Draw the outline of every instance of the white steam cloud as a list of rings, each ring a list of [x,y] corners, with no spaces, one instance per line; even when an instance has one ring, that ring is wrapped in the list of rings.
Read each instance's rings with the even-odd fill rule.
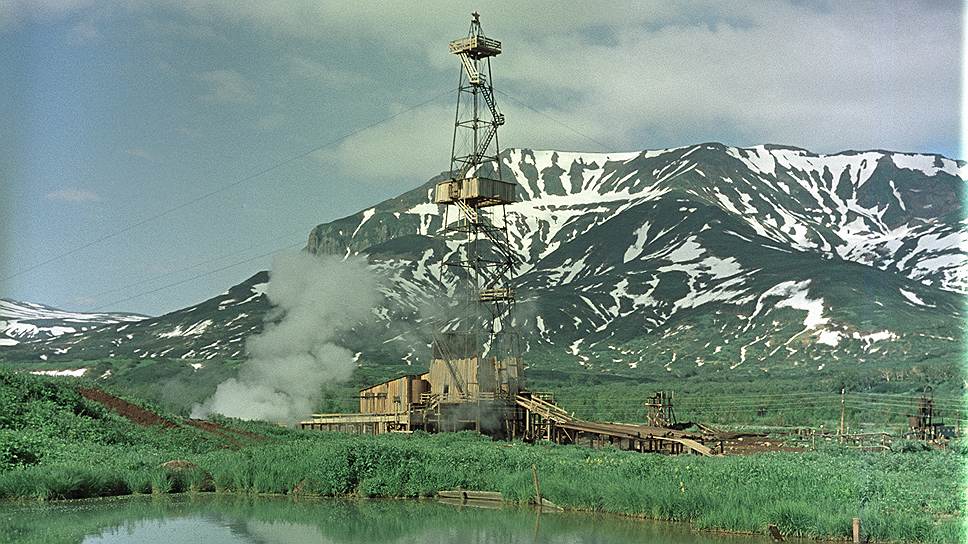
[[[291,423],[310,414],[320,399],[322,384],[348,380],[355,367],[352,352],[334,343],[337,335],[372,316],[372,310],[381,298],[377,279],[362,258],[342,259],[330,256],[318,257],[301,253],[281,255],[274,260],[266,295],[274,307],[263,333],[249,338],[246,344],[247,359],[240,368],[238,377],[223,381],[210,398],[192,408],[192,417],[203,418],[213,413],[244,419]]]

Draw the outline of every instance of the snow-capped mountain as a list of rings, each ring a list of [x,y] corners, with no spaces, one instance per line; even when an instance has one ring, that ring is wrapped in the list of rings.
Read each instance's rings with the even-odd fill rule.
[[[12,346],[28,340],[47,339],[67,334],[82,333],[107,325],[140,321],[147,316],[124,313],[85,313],[69,312],[46,306],[0,298],[0,346]]]
[[[824,369],[834,365],[865,363],[906,364],[961,355],[964,320],[960,303],[968,290],[968,224],[962,202],[966,178],[965,164],[939,156],[872,151],[822,155],[791,147],[763,146],[743,149],[712,143],[673,149],[611,154],[510,150],[500,156],[504,178],[517,180],[519,202],[507,207],[509,239],[521,260],[517,282],[522,299],[515,323],[526,339],[532,367],[631,373],[665,371],[683,374],[710,370]],[[461,249],[457,240],[439,236],[445,220],[444,209],[430,202],[430,193],[439,176],[421,187],[346,218],[315,227],[306,248],[316,254],[366,254],[373,268],[387,278],[374,330],[345,339],[365,364],[425,361],[431,316],[426,310],[453,294],[457,280],[445,273],[440,285],[439,264]],[[0,351],[2,358],[23,358],[70,348],[73,357],[97,356],[211,358],[241,356],[245,336],[260,329],[268,305],[261,294],[264,273],[198,306],[155,318]]]
[[[587,154],[549,151],[512,150],[503,155],[503,166],[519,184],[521,202],[509,207],[512,239],[527,268],[594,226],[605,222],[642,203],[675,200],[714,207],[747,225],[754,233],[787,248],[865,264],[948,290],[968,293],[968,220],[964,216],[961,200],[966,171],[963,164],[940,156],[881,152],[846,152],[834,155],[816,155],[801,149],[771,146],[740,149],[713,143],[683,148],[623,154]],[[322,253],[355,252],[405,233],[432,235],[441,228],[442,215],[439,207],[430,203],[429,183],[426,190],[409,193],[343,220],[316,227],[310,237],[310,248]],[[637,251],[650,239],[645,225],[628,251]]]
[[[157,317],[133,316],[126,314],[105,314],[116,318],[121,315],[130,319],[116,319],[96,329],[75,330],[59,329],[57,337],[28,340],[0,349],[0,359],[13,360],[41,359],[46,360],[105,359],[114,357],[156,359],[170,358],[191,359],[204,359],[237,357],[243,353],[244,339],[249,335],[262,329],[263,318],[270,307],[263,293],[268,280],[268,272],[259,272],[244,283],[234,287],[228,291],[194,306]]]

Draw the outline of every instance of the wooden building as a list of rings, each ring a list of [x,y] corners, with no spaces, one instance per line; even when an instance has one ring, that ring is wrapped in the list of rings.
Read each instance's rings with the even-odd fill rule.
[[[359,392],[359,412],[354,414],[314,414],[311,419],[301,422],[302,428],[369,433],[426,431],[428,432],[474,430],[502,437],[521,437],[523,430],[524,416],[515,399],[521,391],[521,362],[519,358],[480,357],[476,352],[478,343],[475,336],[457,333],[446,333],[438,336],[433,343],[433,358],[426,373],[415,375],[406,375],[363,388]]]
[[[402,413],[407,411],[410,405],[419,401],[421,397],[430,391],[430,384],[424,377],[425,375],[408,375],[375,385],[364,388],[359,391],[359,413],[364,414],[379,414]]]

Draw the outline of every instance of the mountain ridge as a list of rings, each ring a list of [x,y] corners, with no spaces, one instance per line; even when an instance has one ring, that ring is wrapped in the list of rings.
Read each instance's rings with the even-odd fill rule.
[[[845,364],[913,365],[919,360],[953,357],[961,350],[962,295],[968,291],[968,237],[963,206],[965,163],[936,155],[870,151],[819,155],[797,147],[768,145],[743,148],[707,143],[671,149],[624,153],[586,153],[513,149],[501,154],[502,174],[518,183],[519,202],[508,207],[510,241],[524,264],[517,272],[522,311],[515,324],[526,332],[530,365],[628,373],[755,369],[825,368]],[[424,311],[455,293],[457,281],[445,273],[439,283],[439,263],[461,250],[456,239],[438,236],[446,216],[428,197],[441,174],[414,189],[359,212],[312,228],[305,249],[313,254],[366,255],[372,269],[386,277],[385,300],[368,335],[351,334],[345,341],[363,365],[416,364],[426,359],[428,331],[434,318]],[[90,334],[72,335],[33,346],[43,351],[71,349],[64,357],[174,357],[189,360],[244,356],[244,337],[260,330],[269,305],[261,294],[267,277],[262,273],[201,304],[132,326],[140,332],[114,346],[121,324]],[[481,175],[493,175],[497,166],[484,165]],[[37,357],[21,346],[20,357]],[[7,348],[0,357],[18,356]]]
[[[67,311],[41,304],[17,301],[0,297],[0,346],[12,346],[29,339],[48,338],[78,332],[85,332],[101,326],[123,322],[135,322],[149,317],[144,315],[131,313],[96,313]]]

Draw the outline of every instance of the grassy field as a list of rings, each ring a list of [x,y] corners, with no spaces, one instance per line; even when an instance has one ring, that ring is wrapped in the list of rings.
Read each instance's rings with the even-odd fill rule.
[[[555,374],[551,375],[529,371],[529,387],[533,390],[552,392],[560,405],[579,416],[592,419],[624,421],[643,421],[645,416],[644,401],[658,390],[675,393],[675,412],[679,420],[731,426],[800,426],[831,429],[839,424],[841,405],[841,388],[845,390],[844,400],[846,424],[852,429],[899,431],[908,428],[907,416],[916,412],[917,399],[928,389],[934,400],[936,419],[953,426],[956,421],[968,423],[963,375],[960,365],[954,362],[933,364],[910,368],[858,367],[809,375],[804,373],[775,371],[762,376],[743,376],[717,372],[682,378],[658,375],[646,381],[635,381],[626,377]]]
[[[948,426],[958,421],[968,425],[962,367],[956,363],[933,362],[922,366],[874,367],[860,366],[817,373],[774,370],[768,375],[747,375],[708,371],[689,376],[677,376],[664,373],[638,377],[584,372],[542,371],[540,363],[528,371],[528,389],[553,393],[561,406],[580,417],[599,420],[644,421],[645,415],[644,401],[658,390],[675,392],[675,410],[680,421],[696,421],[714,425],[783,427],[800,426],[834,428],[839,424],[841,387],[845,388],[846,423],[852,430],[886,430],[894,432],[907,428],[907,416],[915,411],[917,398],[930,386],[938,414]],[[30,371],[88,368],[83,381],[93,386],[110,387],[149,401],[168,412],[187,416],[192,405],[209,397],[220,382],[236,375],[239,361],[196,361],[204,366],[196,369],[185,361],[112,359],[99,361],[4,363],[7,368]],[[317,409],[322,412],[357,411],[358,388],[415,371],[410,366],[383,366],[358,368],[349,383],[325,385]]]
[[[223,494],[267,494],[382,497],[419,497],[454,488],[501,491],[511,500],[524,503],[534,499],[531,465],[538,466],[543,496],[566,508],[690,522],[699,527],[763,533],[768,523],[776,523],[785,534],[822,538],[842,538],[849,534],[851,517],[862,516],[866,533],[876,541],[963,542],[965,452],[956,450],[897,453],[861,453],[836,448],[801,454],[769,454],[723,458],[673,457],[566,446],[495,442],[474,434],[361,436],[291,430],[264,424],[221,422],[239,437],[257,435],[261,438],[227,442],[219,436],[189,426],[141,428],[75,393],[70,381],[0,371],[0,481],[0,498],[37,500],[209,490]],[[188,460],[196,467],[179,471],[163,470],[159,464],[176,459]]]

